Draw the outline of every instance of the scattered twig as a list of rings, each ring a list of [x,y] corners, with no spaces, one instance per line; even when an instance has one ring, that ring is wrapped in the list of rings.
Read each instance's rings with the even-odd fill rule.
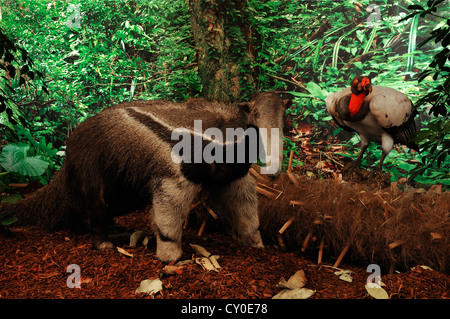
[[[313,233],[312,229],[307,235],[308,236],[306,236],[301,249],[302,252],[305,252],[310,239],[311,239]]]
[[[251,167],[249,171],[252,176],[256,179],[256,181],[262,184],[269,185],[271,184],[271,182],[269,178],[258,173],[255,169],[256,168]]]
[[[203,205],[209,214],[216,220],[218,219],[218,215],[208,206],[207,206],[205,202],[201,202],[203,203]]]
[[[323,153],[328,159],[332,161],[336,164],[342,167],[346,166],[345,165],[336,160],[331,156],[324,152]]]
[[[290,171],[291,171],[292,167],[292,163],[294,152],[292,149],[290,152],[289,163],[288,161],[288,166],[287,170]]]
[[[51,99],[49,100],[44,102],[40,102],[35,100],[28,102],[23,103],[19,103],[16,105],[20,107],[32,105],[37,105],[41,107],[45,106],[52,103],[56,101],[56,99]]]
[[[11,188],[25,188],[29,186],[29,183],[11,183],[7,185]]]
[[[262,188],[258,186],[255,186],[256,189],[258,193],[265,196],[269,198],[273,198],[273,199],[277,197],[277,195],[273,193],[272,192]]]
[[[318,256],[318,260],[317,264],[320,265],[322,263],[323,253],[324,243],[324,239],[322,238],[320,243]]]
[[[205,218],[202,223],[199,230],[197,235],[199,236],[197,237],[201,237],[206,226],[207,220],[207,218]]]
[[[286,229],[292,224],[295,219],[295,218],[293,215],[289,220],[285,222],[285,223],[279,231],[279,234],[283,234]]]
[[[400,240],[398,241],[396,241],[389,244],[389,249],[391,250],[397,247],[399,247],[403,245],[404,243],[404,241]]]
[[[440,240],[444,238],[444,236],[439,233],[433,232],[431,232],[430,235],[431,235],[431,239],[432,241],[436,241]]]
[[[194,204],[192,204],[187,215],[186,216],[185,221],[183,227],[183,229],[187,229],[189,217],[189,213],[195,208],[201,204],[202,204],[202,200],[200,200]]]
[[[299,201],[291,200],[290,203],[290,205],[295,206],[300,206],[304,205],[304,203]]]
[[[333,266],[337,268],[342,261],[350,246],[348,243],[341,252],[338,258]]]
[[[286,250],[286,246],[285,245],[281,234],[278,234],[277,239],[278,239],[278,243],[281,249]]]

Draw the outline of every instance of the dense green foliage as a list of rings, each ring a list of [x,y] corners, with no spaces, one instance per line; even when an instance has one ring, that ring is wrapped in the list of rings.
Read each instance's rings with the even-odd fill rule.
[[[58,169],[61,162],[55,154],[63,145],[75,126],[106,106],[135,98],[148,98],[185,99],[200,92],[198,76],[195,69],[195,53],[186,9],[182,1],[141,1],[144,5],[135,2],[103,0],[67,3],[67,1],[22,1],[20,6],[14,1],[3,1],[1,6],[3,15],[0,25],[10,39],[33,59],[36,72],[44,73],[49,95],[45,94],[40,88],[44,81],[28,78],[24,82],[16,76],[7,79],[13,89],[9,93],[12,111],[19,110],[28,124],[24,130],[18,125],[14,131],[4,127],[0,128],[7,141],[31,143],[34,155],[43,156],[50,160],[50,168]],[[58,149],[54,152],[49,148],[35,147],[33,139],[49,143]],[[1,123],[10,126],[5,115]],[[19,70],[20,62],[19,57],[14,64]],[[41,179],[47,183],[51,174]],[[3,63],[11,62],[2,58]]]
[[[182,100],[200,95],[202,90],[189,12],[185,0],[120,0],[52,1],[30,0],[17,1],[3,0],[0,4],[1,15],[0,28],[16,49],[8,56],[0,51],[0,93],[5,99],[0,101],[0,130],[2,143],[14,143],[18,147],[31,146],[23,153],[25,158],[38,158],[48,163],[48,169],[41,179],[45,184],[61,165],[65,141],[77,124],[109,105],[132,99],[163,99]],[[398,148],[390,154],[385,163],[395,179],[409,174],[419,162],[423,164],[415,177],[417,182],[450,184],[449,130],[445,116],[427,112],[433,105],[432,97],[423,98],[442,87],[447,94],[443,109],[449,111],[448,95],[448,37],[436,30],[447,30],[449,11],[447,2],[438,4],[434,14],[406,16],[420,9],[410,0],[395,2],[389,0],[377,1],[375,6],[371,1],[286,1],[248,0],[244,15],[233,11],[233,17],[247,19],[253,55],[243,60],[242,70],[251,70],[252,79],[242,80],[242,97],[247,97],[251,90],[283,89],[294,97],[294,105],[289,111],[297,122],[308,122],[327,127],[331,119],[325,109],[324,100],[327,94],[345,87],[356,73],[370,75],[376,85],[391,86],[407,94],[418,106],[423,115],[419,118],[424,129],[421,133],[423,152],[414,155],[403,148]],[[230,24],[229,34],[234,34],[236,55],[249,54],[242,49],[242,34]],[[21,175],[3,166],[14,179],[25,179]],[[380,154],[375,146],[370,146],[377,160]],[[416,45],[431,37],[434,31],[435,37],[421,46]],[[356,136],[348,144],[353,147],[359,142]],[[424,10],[440,1],[432,1]],[[288,143],[288,150],[298,146]],[[427,143],[437,139],[437,144]],[[433,69],[440,72],[436,77]]]
[[[443,83],[434,87],[434,89],[418,100],[417,106],[429,104],[430,106],[429,113],[436,117],[428,122],[425,128],[421,130],[416,139],[421,145],[422,152],[428,156],[422,156],[422,161],[417,167],[412,170],[412,177],[419,176],[425,173],[427,169],[437,166],[447,172],[450,171],[450,131],[450,120],[448,117],[450,102],[450,67],[448,61],[450,61],[450,18],[447,14],[446,18],[437,14],[439,4],[443,3],[446,0],[436,0],[432,1],[428,1],[425,7],[418,5],[414,5],[409,8],[417,10],[406,18],[414,16],[415,19],[419,17],[423,18],[429,15],[435,16],[445,21],[445,24],[441,24],[431,32],[429,37],[420,44],[419,47],[424,45],[433,40],[437,44],[441,44],[441,48],[436,54],[427,69],[423,70],[418,78],[420,83],[427,77],[433,75],[433,80],[443,79]],[[440,175],[446,175],[443,171]]]

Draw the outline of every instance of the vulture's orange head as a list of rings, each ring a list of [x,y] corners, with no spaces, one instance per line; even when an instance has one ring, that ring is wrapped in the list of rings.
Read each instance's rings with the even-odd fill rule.
[[[372,92],[372,86],[370,78],[366,76],[357,76],[352,80],[351,85],[351,90],[353,94],[358,95],[364,92],[366,96],[367,95]]]

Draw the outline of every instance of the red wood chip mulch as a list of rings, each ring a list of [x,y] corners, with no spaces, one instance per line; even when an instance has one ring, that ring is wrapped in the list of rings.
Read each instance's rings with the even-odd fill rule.
[[[353,282],[342,281],[333,273],[337,270],[325,265],[332,265],[335,260],[332,255],[327,258],[321,266],[317,266],[317,256],[303,255],[297,251],[285,251],[269,246],[261,250],[237,246],[231,237],[222,232],[207,227],[200,238],[196,235],[198,230],[191,228],[185,230],[183,236],[184,259],[190,259],[195,252],[188,243],[201,245],[214,255],[220,255],[219,263],[222,269],[218,272],[203,270],[199,265],[194,263],[183,266],[179,272],[169,276],[162,273],[163,265],[155,256],[155,241],[151,240],[147,249],[140,245],[134,249],[126,244],[119,245],[134,256],[129,258],[115,250],[103,251],[92,250],[89,235],[79,235],[67,232],[46,233],[30,228],[12,228],[13,236],[0,233],[0,298],[40,298],[153,298],[145,294],[134,294],[142,280],[160,278],[164,289],[160,293],[154,294],[154,298],[173,299],[187,298],[208,299],[222,299],[226,298],[243,299],[269,299],[281,291],[275,286],[283,276],[286,280],[298,270],[303,269],[307,279],[306,288],[316,291],[310,299],[372,299],[365,289],[366,280],[370,274],[366,272],[366,266],[347,265],[344,260],[338,268],[352,270]],[[385,289],[391,299],[449,299],[450,279],[448,275],[419,267],[404,273],[382,274],[382,281],[386,284]],[[67,285],[67,280],[71,274],[66,268],[72,264],[79,265],[81,272],[81,287],[69,289]],[[123,224],[142,225],[146,215],[142,211],[122,217]]]

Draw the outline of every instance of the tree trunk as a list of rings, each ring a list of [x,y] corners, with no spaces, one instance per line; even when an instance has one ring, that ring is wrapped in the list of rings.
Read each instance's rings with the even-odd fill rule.
[[[228,1],[224,0],[185,0],[190,11],[192,30],[197,50],[198,70],[202,85],[203,97],[207,99],[226,102],[235,101],[245,95],[251,94],[253,90],[253,78],[251,70],[251,60],[254,56],[252,41],[252,34],[246,8],[247,0]]]

